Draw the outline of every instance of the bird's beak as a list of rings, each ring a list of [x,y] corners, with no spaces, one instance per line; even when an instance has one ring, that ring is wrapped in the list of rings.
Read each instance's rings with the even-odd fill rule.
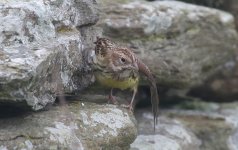
[[[137,71],[139,70],[137,62],[135,61],[133,64],[133,69]]]

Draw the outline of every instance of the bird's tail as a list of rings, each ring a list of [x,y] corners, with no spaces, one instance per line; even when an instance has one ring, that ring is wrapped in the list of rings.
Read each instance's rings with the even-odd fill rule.
[[[156,81],[153,75],[147,66],[140,60],[137,61],[138,64],[139,72],[143,73],[146,76],[150,83],[151,98],[152,110],[154,118],[154,131],[155,129],[155,125],[157,124],[158,110],[159,101],[157,85],[156,86]]]

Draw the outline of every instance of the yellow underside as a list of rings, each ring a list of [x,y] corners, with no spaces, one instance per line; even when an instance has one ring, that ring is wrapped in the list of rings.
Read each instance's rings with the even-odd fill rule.
[[[131,77],[125,80],[121,80],[123,81],[113,79],[111,76],[106,76],[101,74],[97,74],[95,75],[98,82],[103,85],[108,87],[122,89],[120,90],[129,89],[127,88],[134,89],[132,88],[137,87],[139,81],[139,77],[135,78]]]

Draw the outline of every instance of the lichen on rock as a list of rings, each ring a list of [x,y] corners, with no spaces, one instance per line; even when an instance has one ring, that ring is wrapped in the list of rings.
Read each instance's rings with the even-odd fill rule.
[[[1,46],[0,51],[0,69],[1,67],[0,76],[0,101],[8,103],[20,102],[25,103],[35,110],[43,109],[46,105],[54,102],[57,95],[62,95],[65,93],[72,93],[77,90],[82,88],[91,83],[90,76],[81,77],[79,73],[84,67],[82,53],[88,44],[92,42],[97,31],[93,29],[92,25],[96,23],[98,17],[94,2],[85,0],[81,1],[63,0],[65,1],[40,1],[36,0],[30,1],[11,1],[2,1],[0,7],[0,19],[1,23],[0,32],[1,32],[0,39]],[[88,39],[85,40],[83,33],[84,32],[88,33]],[[77,74],[78,78],[74,78]],[[64,27],[68,30],[63,30]]]
[[[200,84],[210,76],[217,73],[226,62],[233,60],[236,52],[238,35],[235,29],[234,18],[231,14],[217,10],[176,1],[156,1],[152,2],[136,1],[135,2],[119,3],[102,3],[102,8],[101,19],[98,24],[103,30],[103,35],[108,37],[117,42],[132,48],[137,55],[146,63],[155,74],[158,82],[161,85],[168,87],[185,88]]]
[[[52,107],[50,110],[31,114],[27,113],[15,118],[0,119],[0,144],[1,148],[13,149],[14,148],[26,148],[32,147],[32,149],[44,149],[48,148],[57,149],[80,149],[78,150],[87,149],[96,149],[95,147],[107,148],[112,145],[115,147],[127,147],[133,142],[137,135],[136,124],[134,116],[129,112],[126,109],[111,105],[106,104],[102,105],[84,102],[75,102],[68,105]]]

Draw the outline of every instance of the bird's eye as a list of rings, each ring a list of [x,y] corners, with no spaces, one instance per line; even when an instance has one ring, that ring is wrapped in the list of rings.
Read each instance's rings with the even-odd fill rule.
[[[126,62],[125,58],[120,58],[121,62],[124,63]]]

